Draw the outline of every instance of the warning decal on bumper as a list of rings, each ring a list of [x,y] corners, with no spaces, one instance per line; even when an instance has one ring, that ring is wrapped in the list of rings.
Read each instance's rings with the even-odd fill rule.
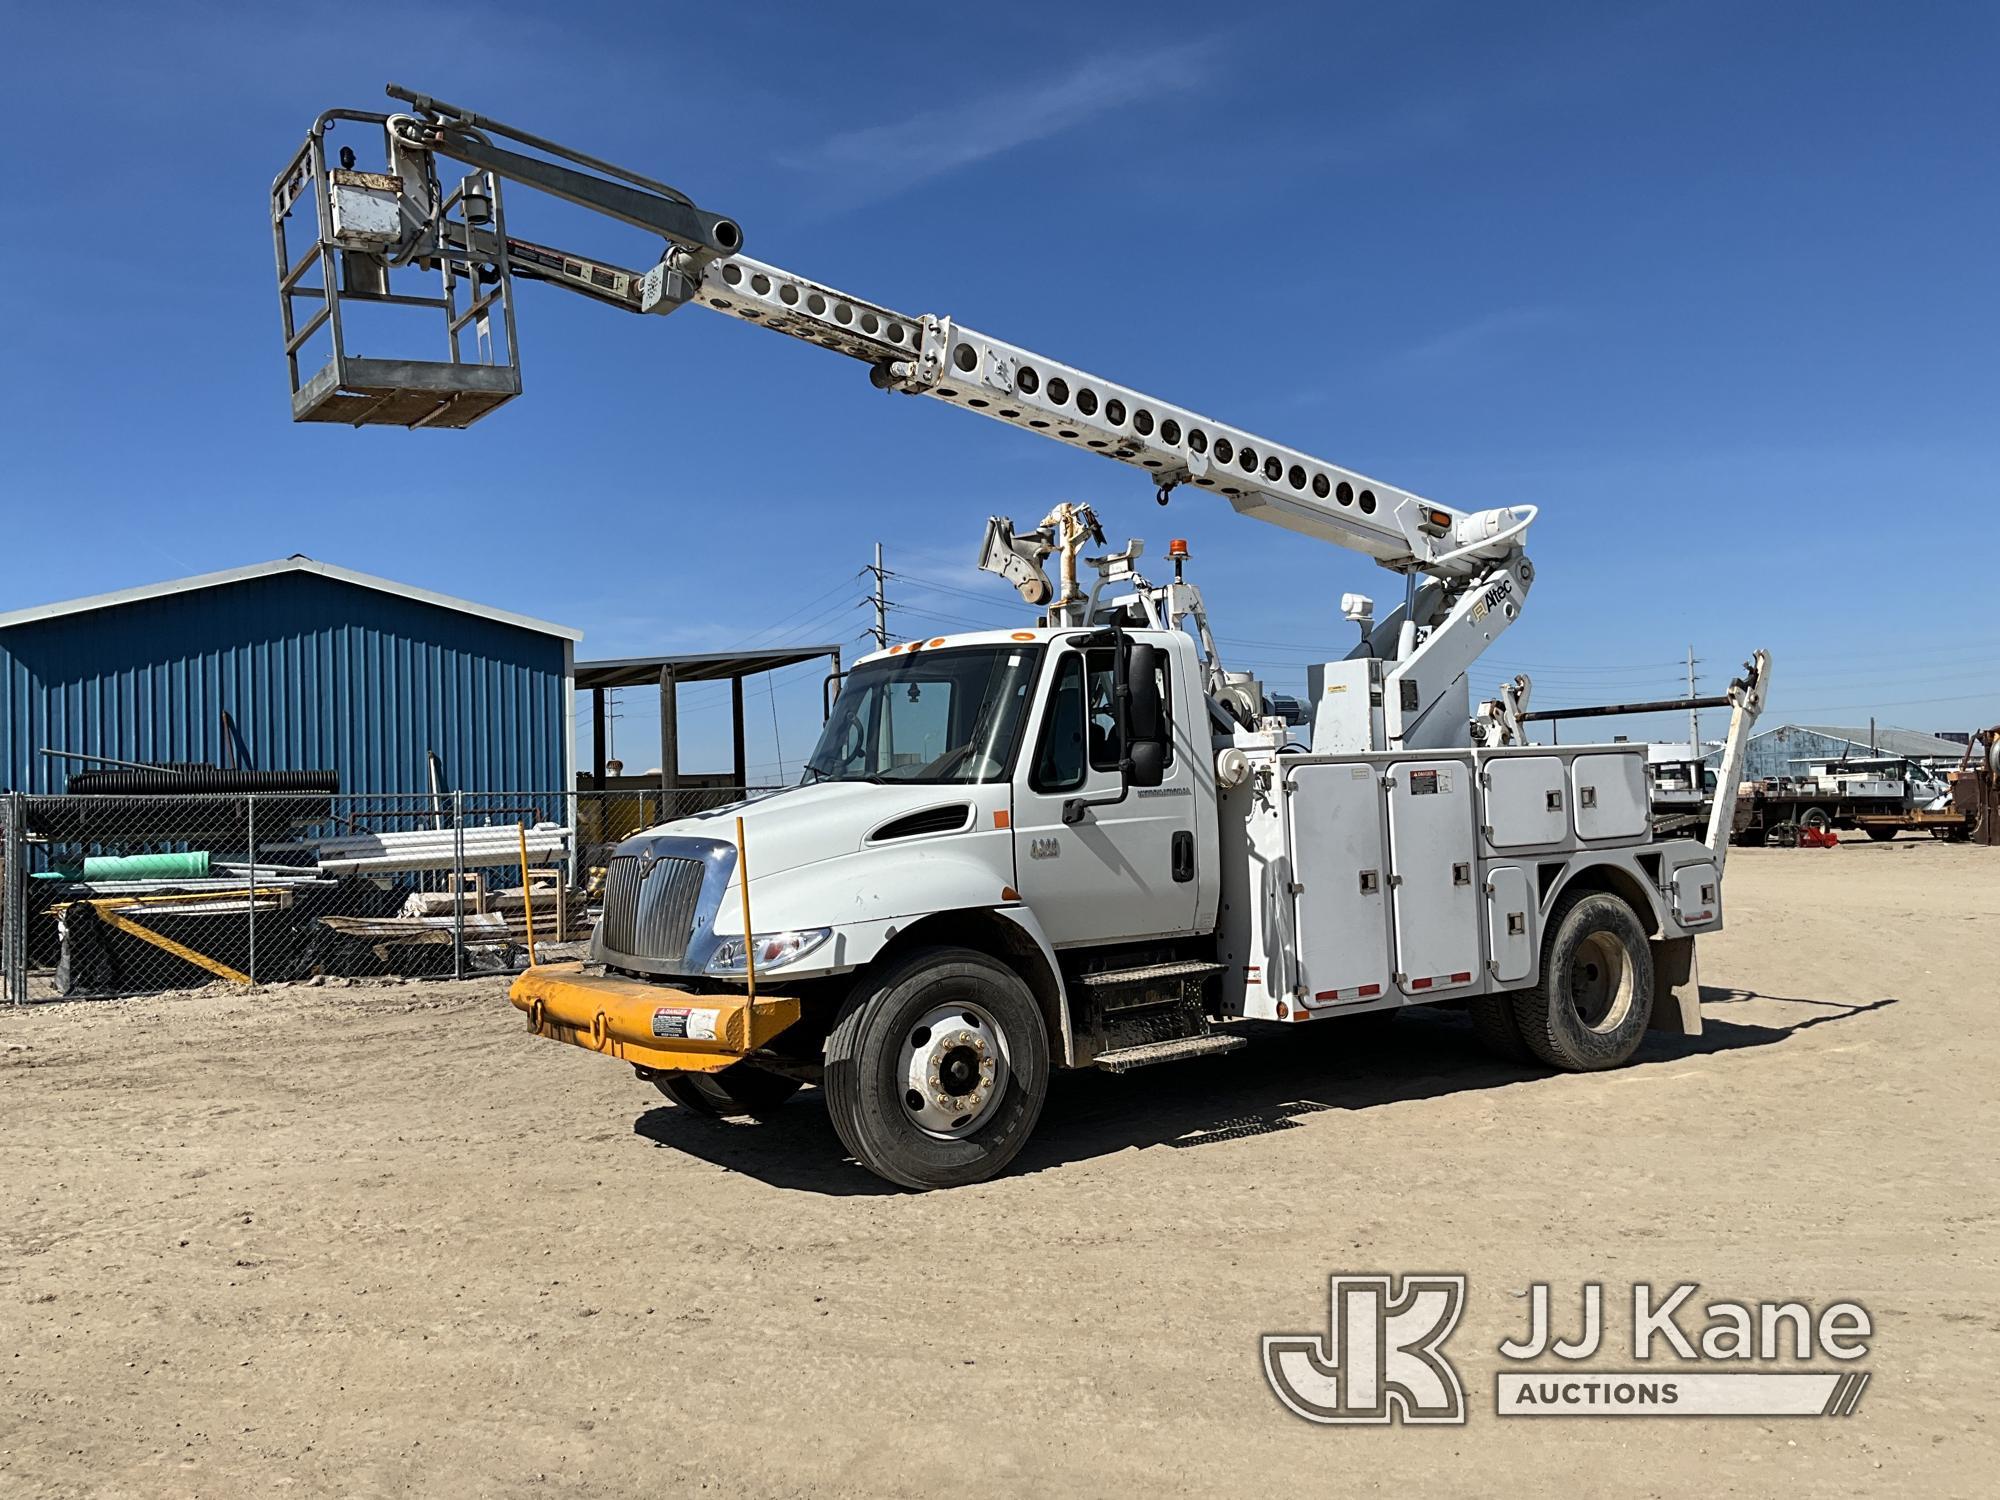
[[[653,1012],[651,1030],[654,1038],[698,1040],[716,1040],[718,1033],[720,1010],[707,1008],[661,1007]]]

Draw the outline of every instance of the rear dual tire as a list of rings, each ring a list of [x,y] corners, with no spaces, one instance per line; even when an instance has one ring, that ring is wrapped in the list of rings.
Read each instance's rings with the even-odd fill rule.
[[[1490,1050],[1511,1062],[1543,1064],[1564,1071],[1598,1071],[1626,1064],[1643,1040],[1651,1018],[1654,976],[1648,936],[1630,906],[1618,897],[1600,892],[1581,892],[1559,899],[1546,924],[1539,981],[1531,990],[1474,998],[1469,1007],[1476,1036]]]
[[[1524,1043],[1543,1063],[1567,1071],[1594,1071],[1620,1066],[1637,1050],[1651,1021],[1654,975],[1648,937],[1629,905],[1616,896],[1592,891],[1560,899],[1550,917],[1538,985],[1514,995],[1514,1014]]]

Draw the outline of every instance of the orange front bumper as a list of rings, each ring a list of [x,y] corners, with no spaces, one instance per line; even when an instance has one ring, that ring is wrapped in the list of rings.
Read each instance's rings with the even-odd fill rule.
[[[608,1055],[638,1066],[660,1071],[719,1072],[764,1045],[799,1019],[800,1003],[791,997],[760,994],[753,1003],[745,993],[694,994],[665,985],[605,975],[584,975],[580,962],[533,966],[516,979],[510,991],[511,1004],[526,1014],[529,1030],[540,1036]]]

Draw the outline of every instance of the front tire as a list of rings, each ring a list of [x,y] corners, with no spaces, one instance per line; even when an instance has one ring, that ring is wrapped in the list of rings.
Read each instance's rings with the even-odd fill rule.
[[[1586,891],[1559,901],[1548,922],[1538,985],[1514,996],[1515,1016],[1523,1041],[1542,1062],[1564,1071],[1592,1071],[1618,1067],[1628,1060],[1644,1038],[1652,1009],[1654,974],[1648,937],[1630,906],[1617,896]]]
[[[688,1110],[718,1119],[746,1115],[760,1120],[766,1118],[801,1088],[801,1082],[739,1063],[716,1073],[675,1073],[655,1077],[654,1081],[661,1093]]]
[[[823,1086],[832,1122],[844,1145],[863,1165],[890,1182],[917,1190],[965,1185],[988,1179],[1003,1170],[1026,1142],[1046,1099],[1050,1068],[1048,1037],[1035,997],[1019,976],[988,955],[964,948],[932,948],[913,952],[881,973],[866,976],[847,1003],[827,1040]]]

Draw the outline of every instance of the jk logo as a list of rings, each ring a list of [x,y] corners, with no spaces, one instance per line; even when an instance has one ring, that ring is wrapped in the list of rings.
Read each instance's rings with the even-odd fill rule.
[[[1299,1417],[1320,1424],[1463,1424],[1466,1419],[1464,1392],[1456,1371],[1440,1351],[1461,1315],[1467,1286],[1464,1275],[1404,1275],[1398,1293],[1389,1275],[1337,1276],[1330,1277],[1330,1321],[1327,1336],[1275,1334],[1262,1337],[1265,1376],[1281,1402]]]

